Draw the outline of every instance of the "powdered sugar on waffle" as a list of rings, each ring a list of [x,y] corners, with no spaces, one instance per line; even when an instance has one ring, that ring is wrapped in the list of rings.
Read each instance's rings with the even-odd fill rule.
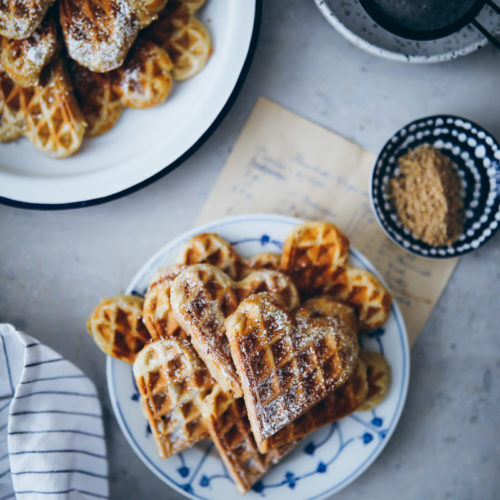
[[[0,22],[1,34],[9,38],[22,38],[27,32],[29,37],[29,32],[32,24],[32,20],[30,17],[26,16],[17,17],[13,16],[6,20],[5,21],[1,15]]]
[[[266,436],[271,436],[278,430],[285,426],[303,410],[300,405],[295,404],[286,394],[276,398],[273,402],[262,409],[262,418],[261,422],[262,428],[261,433]]]
[[[253,295],[241,302],[235,313],[225,321],[232,353],[240,378],[253,432],[260,449],[263,441],[297,418],[329,393],[347,380],[355,367],[358,354],[356,333],[335,318],[316,316],[306,308],[302,308],[291,314],[283,304],[273,296],[265,292]]]
[[[3,0],[0,12],[0,34],[7,38],[20,40],[29,37],[38,27],[42,21],[47,10],[54,0],[13,0],[7,1]],[[22,11],[22,15],[18,14]]]
[[[203,337],[208,349],[206,351],[216,353],[221,351],[228,360],[231,360],[230,353],[229,344],[225,335],[224,318],[221,313],[219,304],[215,301],[207,301],[205,296],[200,294],[193,303],[189,304],[186,308],[191,318],[195,318],[199,317],[199,311],[203,311],[201,321],[206,328],[204,331],[213,335],[206,335]],[[232,365],[226,366],[222,363],[217,366],[226,377],[230,376],[233,369]],[[191,282],[193,288],[198,285]]]
[[[237,395],[241,395],[238,378],[231,357],[228,341],[225,335],[224,318],[225,303],[229,301],[234,304],[235,299],[232,292],[232,280],[216,267],[206,264],[197,264],[189,267],[179,274],[172,284],[171,293],[171,302],[173,315],[179,324],[189,335],[195,349],[204,361],[212,375],[226,391],[232,391]]]
[[[141,86],[140,79],[142,75],[139,67],[135,67],[131,68],[127,68],[122,74],[122,77],[119,84],[125,92],[129,89],[134,89]]]
[[[82,65],[94,71],[104,72],[114,69],[122,64],[127,52],[138,33],[140,25],[131,3],[127,0],[119,0],[113,4],[115,8],[112,16],[108,15],[103,20],[100,13],[95,13],[98,25],[84,16],[72,16],[68,25],[63,29],[65,41],[70,57]],[[106,26],[105,32],[101,26]]]
[[[26,53],[26,58],[35,65],[40,65],[44,63],[52,53],[54,49],[54,40],[50,37],[42,37],[37,30],[29,39],[30,46]]]

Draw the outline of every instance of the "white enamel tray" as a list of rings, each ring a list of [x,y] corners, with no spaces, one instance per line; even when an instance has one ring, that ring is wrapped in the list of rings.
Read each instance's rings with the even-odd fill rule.
[[[164,104],[145,110],[126,109],[115,127],[101,137],[85,140],[81,150],[68,159],[52,159],[37,151],[28,140],[23,138],[0,146],[0,202],[33,208],[62,208],[86,205],[106,201],[141,187],[174,168],[204,142],[228,110],[246,75],[257,37],[261,0],[209,0],[197,14],[211,34],[214,50],[212,57],[200,73],[188,81],[175,83],[170,96]]]
[[[339,491],[359,476],[379,455],[391,437],[402,411],[408,388],[410,358],[406,329],[398,306],[394,302],[388,322],[380,329],[361,338],[362,346],[381,352],[387,357],[392,370],[392,383],[386,399],[373,411],[356,413],[317,431],[306,438],[245,495],[245,499],[280,498],[295,500],[323,498]],[[211,442],[207,440],[168,459],[161,459],[157,456],[153,437],[142,412],[130,365],[108,357],[107,362],[107,378],[109,392],[115,415],[126,438],[141,460],[164,482],[189,498],[220,499],[241,498]],[[183,243],[199,232],[216,232],[233,244],[242,255],[247,256],[263,251],[280,252],[286,235],[293,227],[302,222],[298,219],[271,215],[250,215],[219,220],[184,234],[165,246],[142,267],[125,292],[143,295],[154,272],[158,267],[174,263]],[[353,265],[365,268],[377,275],[376,271],[367,259],[355,249],[351,249],[350,261]]]

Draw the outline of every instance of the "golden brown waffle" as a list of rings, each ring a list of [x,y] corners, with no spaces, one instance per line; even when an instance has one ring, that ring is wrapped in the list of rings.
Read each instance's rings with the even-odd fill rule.
[[[47,15],[42,23],[30,37],[20,40],[1,38],[1,46],[0,57],[4,70],[15,83],[24,87],[36,85],[38,83],[41,71],[54,57],[58,50],[59,46],[57,39],[57,26],[55,18],[51,10]]]
[[[170,37],[165,48],[172,59],[174,67],[173,72],[173,76],[175,80],[186,80],[197,74],[206,64],[213,51],[212,46],[211,37],[202,22],[192,17],[186,25],[179,29],[172,30]]]
[[[262,449],[265,450],[279,446],[293,440],[302,438],[323,426],[331,423],[357,410],[367,397],[369,388],[367,373],[367,368],[362,355],[364,351],[360,350],[356,369],[347,382],[338,389],[330,393],[321,401],[296,420],[292,422],[264,442]],[[331,297],[321,296],[307,300],[302,306],[310,311],[315,316],[327,317],[332,316],[343,322],[357,334],[357,321],[353,309],[335,301]]]
[[[148,344],[138,355],[133,366],[134,375],[141,397],[143,410],[147,418],[156,442],[158,453],[164,459],[196,443],[208,435],[206,426],[201,415],[201,406],[214,384],[209,372],[187,342],[180,339],[171,338],[159,340]]]
[[[255,271],[239,282],[235,282],[218,268],[208,264],[197,264],[189,266],[178,275],[171,287],[171,303],[174,316],[179,324],[188,334],[194,347],[209,369],[212,375],[225,391],[232,391],[237,397],[242,395],[238,377],[235,370],[225,332],[224,320],[236,309],[240,301],[256,292],[265,291],[277,296],[289,309],[298,306],[298,293],[288,277],[279,272],[266,270]]]
[[[120,117],[124,107],[139,108],[146,108],[160,104],[168,97],[172,84],[172,78],[170,74],[172,66],[169,56],[165,51],[152,42],[139,39],[130,52],[124,64],[116,70],[105,73],[99,73],[93,72],[73,62],[70,66],[74,82],[76,96],[86,120],[89,124],[86,136],[94,137],[105,133],[113,127]]]
[[[326,222],[308,222],[298,226],[290,232],[285,240],[281,262],[281,269],[291,277],[301,294],[307,297],[324,292],[324,286],[333,281],[341,268],[347,264],[349,252],[349,242],[346,236],[334,225]]]
[[[348,380],[356,366],[359,349],[355,333],[344,323],[337,318],[318,315],[303,306],[291,314],[279,299],[265,292],[252,295],[240,303],[237,310],[225,321],[226,333],[230,344],[232,356],[241,384],[252,430],[259,449],[265,440],[296,419],[326,396],[330,392],[338,388]]]
[[[296,420],[287,425],[278,432],[263,442],[263,451],[274,449],[290,442],[302,439],[311,433],[322,427],[340,419],[358,410],[367,397],[369,388],[367,376],[367,367],[361,357],[362,350],[361,350],[356,369],[347,382],[338,389],[329,393],[326,397]]]
[[[233,288],[233,281],[218,268],[205,264],[197,264],[188,267],[175,279],[171,287],[171,303],[174,316],[181,327],[188,333],[193,346],[205,363],[213,376],[225,391],[231,391],[238,396],[242,395],[237,375],[232,361],[228,342],[225,334],[224,323],[225,317],[235,310],[237,306],[237,300]]]
[[[143,299],[135,296],[125,295],[102,300],[87,321],[87,329],[100,349],[108,355],[129,363],[133,363],[138,353],[151,338],[142,320]]]
[[[303,297],[309,297],[319,294],[326,294],[331,295],[337,300],[353,307],[357,313],[360,332],[366,332],[372,331],[383,325],[388,318],[392,301],[392,297],[390,293],[375,277],[365,270],[352,267],[347,264],[349,249],[348,239],[333,224],[317,222],[307,222],[294,229],[286,238],[281,263],[281,269],[291,277]]]
[[[145,297],[144,306],[144,320],[149,332],[154,340],[162,338],[177,337],[187,339],[187,335],[174,318],[172,312],[170,298],[170,292],[171,286],[174,280],[185,267],[180,265],[176,265],[163,268],[159,270],[151,282]]]
[[[40,25],[48,9],[55,0],[3,0],[0,3],[0,35],[10,39],[14,39],[18,40],[30,37]]]
[[[191,10],[188,4],[175,5],[173,9],[167,5],[165,14],[147,30],[147,36],[167,51],[171,58],[174,66],[173,74],[174,80],[185,80],[197,74],[206,64],[212,52],[212,44],[210,35],[204,25],[190,14]]]
[[[144,32],[145,36],[153,41],[166,50],[171,34],[175,30],[181,29],[186,25],[187,25],[192,16],[187,3],[181,2],[174,2],[170,0],[166,3],[166,7],[159,13],[159,19],[151,24]]]
[[[86,135],[89,137],[95,137],[104,134],[114,126],[122,114],[123,108],[121,97],[116,90],[114,82],[114,72],[102,73],[93,72],[71,61],[70,64],[71,73],[75,89],[75,95],[87,123]]]
[[[2,90],[5,100],[2,120],[7,122],[7,132],[0,135],[11,139],[17,137],[19,132],[28,137],[37,149],[50,156],[61,158],[71,155],[80,148],[85,131],[86,123],[74,96],[69,78],[61,60],[57,60],[42,71],[39,84],[33,87],[22,87],[15,84],[4,73],[1,79]],[[4,130],[3,124],[0,128]]]
[[[390,312],[392,301],[392,296],[382,283],[370,273],[366,270],[347,266],[324,288],[324,292],[332,296],[337,300],[347,304],[355,308],[358,317],[360,330],[362,332],[368,332],[373,331],[380,327],[386,322]]]
[[[358,409],[360,411],[367,411],[371,410],[381,403],[387,394],[391,381],[391,374],[390,367],[385,357],[381,354],[376,352],[363,349],[360,353],[361,358],[365,363],[367,367],[368,383],[369,387],[367,396],[364,402]]]
[[[260,269],[251,272],[238,282],[234,283],[234,289],[238,303],[253,294],[263,292],[269,293],[278,298],[288,309],[292,310],[299,306],[299,296],[296,288],[289,278],[284,274],[280,272],[266,269]]]
[[[116,70],[116,91],[120,96],[123,105],[131,108],[140,109],[151,107],[163,103],[169,95],[173,82],[171,74],[173,65],[167,52],[153,42],[139,39],[130,52],[123,66]]]
[[[58,158],[68,157],[80,148],[85,133],[86,123],[72,91],[72,86],[62,61],[58,60],[50,66],[45,68],[41,75],[39,85],[24,89],[23,110],[26,122],[25,136],[29,138],[36,148],[48,155]]]
[[[218,235],[214,233],[203,233],[195,236],[186,242],[178,257],[178,263],[183,265],[202,264],[210,264],[218,268],[228,275],[231,279],[236,280],[240,279],[245,272],[245,264],[243,260],[236,251],[233,246]]]
[[[22,109],[23,89],[14,83],[0,67],[0,142],[5,142],[13,140],[19,137],[23,134],[25,127],[24,115]]]
[[[249,258],[245,259],[245,263],[247,267],[249,272],[256,269],[267,269],[279,271],[280,269],[280,265],[281,255],[279,254],[263,252],[255,255]]]
[[[265,454],[260,453],[252,434],[244,402],[241,398],[236,400],[222,390],[217,384],[211,394],[205,399],[202,411],[209,433],[229,473],[233,478],[240,493],[245,493],[253,484],[285,455],[295,447],[297,441],[288,442],[284,445],[272,450]]]
[[[308,300],[302,305],[313,313],[322,316],[332,316],[338,318],[353,330],[356,335],[359,329],[358,326],[358,321],[353,308],[347,305],[341,303],[328,296],[318,296]]]
[[[60,0],[60,21],[63,35],[69,56],[82,66],[97,72],[104,72],[112,70],[121,66],[140,29],[149,23],[154,18],[141,10],[136,9],[131,1],[127,0]]]

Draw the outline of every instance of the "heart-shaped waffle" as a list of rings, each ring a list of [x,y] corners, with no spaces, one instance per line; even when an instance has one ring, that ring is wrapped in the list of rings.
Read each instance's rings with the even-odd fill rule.
[[[226,317],[235,311],[241,301],[253,293],[265,291],[277,296],[288,307],[292,309],[298,305],[298,294],[295,287],[288,277],[279,272],[267,270],[254,271],[239,282],[235,282],[217,267],[207,264],[197,264],[186,267],[177,277],[172,284],[170,294],[173,315],[179,324],[188,334],[194,347],[224,391],[232,391],[237,397],[242,395],[238,377],[232,359],[224,323]]]
[[[210,34],[202,22],[192,16],[186,25],[179,28],[172,29],[168,40],[164,47],[172,59],[174,68],[173,73],[174,79],[179,81],[186,80],[196,75],[205,66],[213,51]]]
[[[142,11],[136,9],[131,1],[127,0],[59,0],[61,28],[69,56],[79,64],[93,71],[100,72],[110,71],[121,66],[140,29],[154,18],[142,19]]]
[[[165,7],[165,12],[160,13],[160,19],[149,28],[146,35],[167,51],[172,59],[174,67],[173,74],[175,80],[185,80],[195,75],[204,67],[212,53],[212,44],[210,35],[202,22],[191,15],[191,7],[187,4],[169,4]]]
[[[115,88],[124,106],[136,109],[142,109],[152,107],[162,103],[166,100],[170,92],[173,81],[171,73],[173,66],[171,59],[165,50],[151,41],[139,39],[131,49],[123,65],[116,70]]]
[[[201,414],[201,408],[203,401],[213,388],[214,382],[206,368],[188,343],[181,339],[164,339],[150,343],[138,354],[133,366],[134,375],[141,397],[142,407],[154,435],[159,455],[164,459],[192,445],[209,435]]]
[[[151,338],[142,320],[143,308],[143,298],[124,295],[102,300],[88,319],[87,324],[88,330],[102,351],[111,356],[132,364],[137,355]]]
[[[263,442],[316,404],[328,394],[346,382],[356,367],[359,350],[356,333],[338,318],[319,315],[305,307],[301,307],[292,314],[282,302],[272,295],[264,292],[251,295],[240,303],[237,310],[226,320],[226,333],[229,340],[232,356],[240,381],[251,425],[257,444],[261,447]]]
[[[322,401],[262,443],[259,451],[264,452],[282,446],[287,443],[302,438],[320,428],[344,417],[355,411],[368,411],[376,407],[386,396],[390,383],[390,368],[386,359],[382,354],[364,349],[360,349],[357,368],[353,374],[343,386],[327,395]],[[302,305],[316,314],[327,316],[335,316],[357,331],[357,321],[352,309],[348,306],[334,301],[331,297],[321,296],[307,301]]]
[[[324,287],[324,292],[330,295],[339,301],[354,307],[357,313],[359,324],[360,332],[370,332],[379,328],[386,322],[391,310],[392,299],[392,295],[378,279],[366,270],[349,266],[345,266],[336,276],[332,281]]]
[[[301,296],[310,297],[319,293],[323,293],[325,285],[333,281],[340,269],[347,264],[349,253],[349,240],[335,225],[325,222],[308,222],[294,228],[286,237],[281,260],[281,270],[290,276],[299,290]]]
[[[210,264],[218,268],[228,275],[232,280],[238,280],[242,278],[245,273],[245,263],[233,246],[218,235],[214,233],[201,233],[188,240],[183,247],[178,257],[177,264],[186,265],[200,264],[203,263]]]

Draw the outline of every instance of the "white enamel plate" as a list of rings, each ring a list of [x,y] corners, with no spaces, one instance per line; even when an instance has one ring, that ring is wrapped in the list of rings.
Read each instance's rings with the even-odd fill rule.
[[[209,31],[212,39],[214,51],[205,68],[196,76],[186,82],[176,82],[166,102],[154,108],[143,110],[126,109],[115,127],[101,137],[85,140],[81,150],[68,159],[52,159],[37,151],[28,140],[23,138],[0,146],[0,202],[34,208],[56,208],[89,204],[104,201],[138,188],[165,172],[171,170],[190,154],[204,141],[226,113],[245,77],[256,41],[261,0],[234,1],[230,0],[209,0],[197,14]]]
[[[354,480],[376,459],[390,438],[397,424],[406,398],[409,376],[409,350],[406,330],[398,306],[394,302],[388,322],[380,329],[361,338],[362,346],[383,353],[391,365],[392,381],[387,397],[375,410],[355,413],[310,435],[255,485],[245,496],[248,500],[266,498],[284,498],[298,500],[322,498],[337,492]],[[130,364],[107,357],[107,381],[113,409],[123,433],[141,460],[164,482],[188,497],[202,499],[241,498],[211,442],[206,440],[168,459],[160,459],[157,454],[153,437],[142,412]],[[302,222],[298,219],[271,215],[250,215],[219,220],[184,234],[167,245],[142,267],[125,292],[143,295],[153,274],[158,267],[174,263],[183,243],[196,234],[202,232],[215,232],[234,245],[241,255],[249,256],[262,251],[280,252],[286,235],[293,227]],[[377,275],[376,271],[363,255],[352,248],[350,258],[352,265],[364,268]]]

